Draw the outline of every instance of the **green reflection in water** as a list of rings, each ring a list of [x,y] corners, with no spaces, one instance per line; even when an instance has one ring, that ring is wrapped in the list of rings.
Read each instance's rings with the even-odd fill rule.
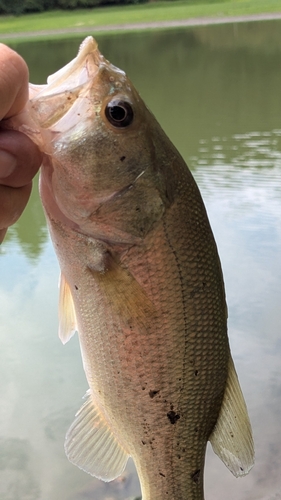
[[[38,184],[38,174],[34,180],[32,193],[28,204],[19,221],[8,230],[4,243],[1,246],[1,253],[6,251],[6,246],[12,243],[20,246],[24,254],[31,260],[37,259],[41,253],[48,238],[48,234],[44,215],[39,195]]]

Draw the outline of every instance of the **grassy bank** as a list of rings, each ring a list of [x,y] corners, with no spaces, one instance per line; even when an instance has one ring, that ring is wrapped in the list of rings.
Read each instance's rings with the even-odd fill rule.
[[[281,12],[281,7],[280,0],[235,0],[231,1],[223,0],[192,0],[197,3],[175,0],[168,2],[155,2],[138,5],[133,5],[118,7],[107,7],[101,8],[70,11],[55,11],[33,14],[24,15],[20,17],[6,16],[0,16],[0,41],[1,39],[1,34],[21,33],[34,31],[72,29],[87,28],[87,26],[98,28],[99,26],[119,24],[142,23],[155,21],[157,22],[182,19],[188,19],[196,17],[207,17],[240,16],[252,14],[269,13]]]

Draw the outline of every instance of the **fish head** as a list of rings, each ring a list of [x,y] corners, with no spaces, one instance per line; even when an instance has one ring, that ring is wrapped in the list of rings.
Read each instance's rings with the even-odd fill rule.
[[[44,206],[49,218],[60,213],[79,228],[79,230],[96,237],[110,237],[119,241],[129,242],[143,237],[162,215],[167,201],[165,182],[159,172],[155,149],[160,149],[164,158],[165,154],[162,146],[161,129],[124,72],[108,62],[101,54],[94,39],[89,36],[83,43],[76,58],[48,79],[47,86],[31,86],[30,114],[40,132],[37,136],[38,144],[46,155],[41,174],[41,193]]]

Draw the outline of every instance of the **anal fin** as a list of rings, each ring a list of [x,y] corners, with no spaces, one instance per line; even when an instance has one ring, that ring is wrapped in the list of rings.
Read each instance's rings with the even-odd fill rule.
[[[232,358],[230,356],[228,376],[224,397],[218,420],[212,433],[209,439],[212,445],[214,451],[229,469],[236,477],[246,475],[254,465],[254,446],[251,427],[246,405],[240,386]]]
[[[120,444],[111,430],[103,416],[93,403],[91,393],[88,398],[77,414],[73,423],[67,433],[65,443],[65,451],[68,458],[71,462],[86,472],[104,481],[111,481],[120,475],[125,468],[129,456]]]

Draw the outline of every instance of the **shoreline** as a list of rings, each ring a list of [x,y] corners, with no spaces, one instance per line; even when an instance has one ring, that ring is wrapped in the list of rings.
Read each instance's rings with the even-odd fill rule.
[[[223,24],[248,22],[261,21],[281,20],[281,12],[279,13],[273,13],[255,14],[239,16],[204,17],[190,18],[189,19],[165,21],[159,21],[140,23],[117,24],[107,25],[68,28],[56,30],[48,30],[34,31],[0,34],[0,40],[13,40],[25,38],[41,37],[72,34],[86,33],[90,34],[99,33],[104,33],[114,31],[127,31],[144,30],[166,28],[189,27]]]

